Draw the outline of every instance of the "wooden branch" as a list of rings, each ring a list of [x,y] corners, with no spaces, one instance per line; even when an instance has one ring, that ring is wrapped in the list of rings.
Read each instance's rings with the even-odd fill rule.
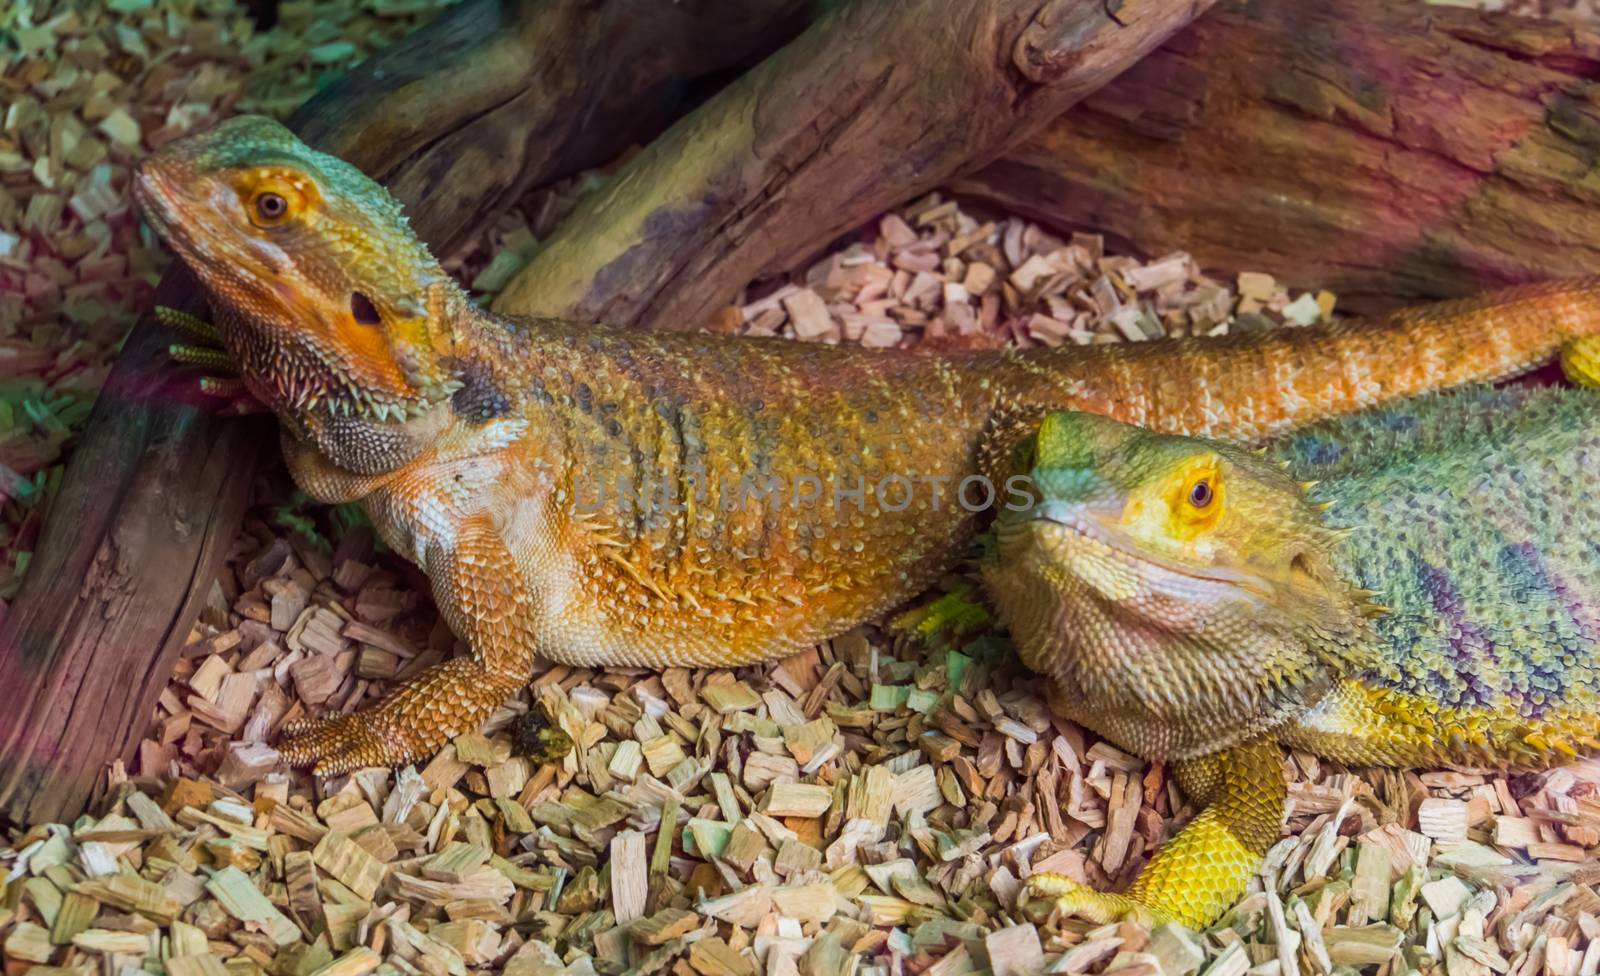
[[[809,0],[691,0],[667,3],[649,0],[478,0],[443,16],[353,72],[339,87],[310,100],[296,115],[304,121],[302,139],[356,164],[404,200],[413,226],[441,228],[423,236],[437,255],[447,255],[533,186],[609,161],[634,144],[648,141],[675,120],[687,80],[714,74],[767,55],[804,28]]]
[[[132,758],[172,666],[241,523],[260,449],[274,450],[270,426],[217,418],[194,402],[195,376],[175,370],[164,357],[172,336],[148,319],[137,325],[101,395],[53,504],[25,583],[0,629],[0,683],[8,702],[0,711],[0,818],[27,824],[71,819],[83,809],[109,760]],[[797,30],[804,0],[699,1],[665,4],[649,0],[473,0],[388,50],[298,111],[290,123],[306,140],[380,175],[407,205],[415,230],[438,250],[462,241],[525,187],[569,175],[650,135],[665,123],[681,81],[757,56]],[[158,287],[159,303],[194,309],[198,305],[186,274],[175,268]]]
[[[581,206],[509,285],[495,306],[502,311],[674,328],[699,328],[751,278],[789,267],[864,220],[993,158],[1108,80],[1208,7],[1211,0],[1147,0],[1108,4],[1098,0],[997,0],[951,3],[946,0],[877,0],[843,5],[665,133]]]
[[[1095,229],[1135,243],[1148,253],[1187,249],[1209,268],[1268,271],[1294,286],[1331,288],[1344,308],[1368,311],[1560,275],[1590,274],[1600,265],[1600,187],[1592,173],[1600,145],[1600,33],[1591,27],[1522,20],[1399,0],[1331,0],[1327,2],[1224,0],[1207,16],[998,162],[953,185],[958,191],[1059,227]]]

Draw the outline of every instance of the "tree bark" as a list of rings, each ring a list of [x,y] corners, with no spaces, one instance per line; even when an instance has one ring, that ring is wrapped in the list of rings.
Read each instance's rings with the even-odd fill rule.
[[[1113,77],[1209,6],[1211,0],[996,0],[952,3],[947,0],[879,0],[844,5],[670,129],[579,207],[505,290],[494,307],[508,312],[681,329],[701,328],[748,280],[792,266],[869,217],[992,159]]]
[[[137,325],[102,392],[49,513],[30,571],[0,630],[0,682],[9,703],[0,709],[0,818],[22,823],[69,820],[83,810],[110,760],[132,758],[172,666],[241,523],[261,445],[275,442],[265,422],[221,419],[196,402],[194,376],[171,367],[164,352],[174,337],[148,318]],[[405,204],[418,234],[441,252],[460,243],[528,186],[572,174],[654,134],[668,120],[683,81],[766,52],[799,29],[806,0],[656,2],[652,0],[472,0],[384,52],[297,111],[289,125],[311,144],[354,161],[386,182]],[[158,303],[194,310],[199,304],[187,274],[175,267],[158,287]]]
[[[1593,28],[1502,17],[1402,0],[1332,0],[1310,3],[1222,0],[1210,14],[1005,157],[952,186],[956,191],[1059,227],[1102,231],[1151,253],[1187,249],[1205,266],[1227,271],[1262,270],[1298,287],[1329,287],[1345,308],[1366,312],[1555,276],[1593,273],[1600,264],[1600,184],[1592,175],[1600,144],[1600,35]]]

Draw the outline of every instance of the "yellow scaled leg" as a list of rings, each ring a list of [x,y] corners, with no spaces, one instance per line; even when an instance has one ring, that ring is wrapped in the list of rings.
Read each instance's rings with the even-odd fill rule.
[[[1127,895],[1110,892],[1101,892],[1073,880],[1062,874],[1041,871],[1029,877],[1029,891],[1033,896],[1052,898],[1060,911],[1065,915],[1086,920],[1095,924],[1104,924],[1130,918],[1153,924],[1172,919],[1157,914],[1152,907],[1141,903]]]
[[[428,757],[455,736],[476,730],[495,708],[513,695],[528,679],[534,659],[530,600],[513,560],[488,515],[480,514],[462,520],[448,564],[433,575],[436,599],[450,624],[471,645],[471,656],[458,657],[421,673],[396,693],[365,710],[286,728],[289,739],[278,748],[290,765],[314,765],[318,775],[331,775],[367,766],[391,766]]]
[[[1098,892],[1058,874],[1040,873],[1028,878],[1032,894],[1054,898],[1062,912],[1100,924],[1132,916],[1156,922],[1176,921],[1197,929],[1209,925],[1239,899],[1264,854],[1280,833],[1287,791],[1281,768],[1281,750],[1273,739],[1257,739],[1213,756],[1178,762],[1173,766],[1180,786],[1194,800],[1204,805],[1202,812],[1158,850],[1125,894]]]
[[[1588,336],[1572,340],[1563,347],[1560,358],[1562,368],[1567,379],[1579,386],[1600,387],[1600,337]]]

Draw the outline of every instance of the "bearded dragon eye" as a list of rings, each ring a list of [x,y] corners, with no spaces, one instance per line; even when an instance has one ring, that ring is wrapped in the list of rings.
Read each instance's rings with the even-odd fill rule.
[[[1214,493],[1209,479],[1204,478],[1195,482],[1189,490],[1188,499],[1190,506],[1199,509],[1203,509],[1210,505],[1214,497]]]
[[[282,195],[271,192],[263,192],[256,197],[255,202],[256,211],[261,218],[268,221],[272,221],[282,218],[288,211],[288,202]]]

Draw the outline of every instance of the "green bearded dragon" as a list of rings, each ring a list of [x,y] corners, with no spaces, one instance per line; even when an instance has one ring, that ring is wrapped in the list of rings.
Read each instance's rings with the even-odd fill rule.
[[[1285,795],[1280,743],[1355,766],[1545,768],[1600,745],[1600,554],[1589,528],[1600,523],[1600,393],[1518,388],[1430,396],[1311,427],[1260,453],[1207,440],[1159,434],[1086,413],[1051,413],[1010,461],[1032,479],[1033,504],[1000,515],[982,567],[986,583],[1026,665],[1048,677],[1051,708],[1142,756],[1171,763],[1179,785],[1203,810],[1156,853],[1126,894],[1099,893],[1057,875],[1035,876],[1032,887],[1074,913],[1104,920],[1131,912],[1205,926],[1237,899],[1282,827]]]
[[[526,683],[538,656],[583,666],[737,665],[789,655],[904,603],[961,558],[982,520],[955,497],[962,483],[1054,408],[1087,409],[1168,431],[1251,439],[1416,392],[1513,374],[1554,357],[1571,339],[1600,332],[1600,279],[1563,282],[1404,312],[1376,321],[1195,340],[1033,350],[870,350],[786,341],[619,329],[547,319],[499,317],[476,306],[409,230],[397,202],[350,164],[311,149],[271,120],[244,116],[167,146],[140,164],[134,190],[146,216],[203,286],[223,342],[250,393],[277,415],[290,474],[316,500],[361,503],[387,544],[425,569],[442,615],[472,651],[424,672],[374,708],[288,728],[283,757],[328,773],[418,759],[478,724]]]

